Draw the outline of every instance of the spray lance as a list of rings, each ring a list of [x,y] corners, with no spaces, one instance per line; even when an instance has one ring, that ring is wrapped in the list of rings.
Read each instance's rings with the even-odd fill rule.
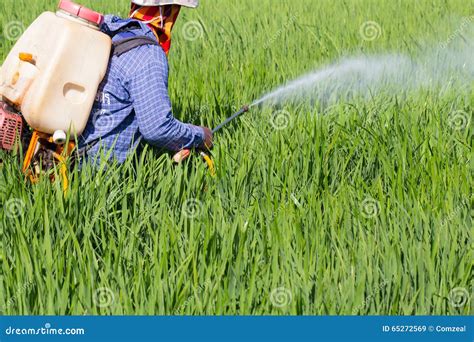
[[[230,123],[250,110],[251,106],[245,105],[237,112],[228,118],[211,131],[214,136],[217,133]],[[214,177],[215,173],[215,168],[214,163],[212,159],[209,154],[201,150],[197,152],[199,152],[201,156],[208,166],[210,172]],[[190,154],[190,150],[185,150],[180,152],[173,158],[174,162],[178,164],[187,158]]]
[[[250,106],[249,105],[245,105],[237,112],[223,122],[215,128],[212,130],[213,135],[217,133],[219,131],[224,127],[235,119],[246,113],[250,110]]]

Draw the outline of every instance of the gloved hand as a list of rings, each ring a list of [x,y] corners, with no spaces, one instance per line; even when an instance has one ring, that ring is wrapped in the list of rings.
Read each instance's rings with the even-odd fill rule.
[[[211,129],[210,129],[206,127],[200,127],[203,129],[204,133],[204,138],[203,142],[198,148],[202,150],[209,150],[212,148],[213,144],[213,135]],[[173,156],[173,161],[177,164],[178,164],[184,161],[189,158],[191,152],[189,149],[185,149],[180,151]]]
[[[199,148],[203,150],[210,150],[213,146],[213,135],[212,130],[206,127],[201,127],[204,131],[204,141],[202,145]]]

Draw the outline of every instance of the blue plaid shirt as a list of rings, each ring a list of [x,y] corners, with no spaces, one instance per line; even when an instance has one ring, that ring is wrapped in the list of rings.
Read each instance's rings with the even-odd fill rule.
[[[79,149],[86,152],[86,159],[98,157],[96,161],[101,161],[98,154],[100,147],[105,148],[105,152],[112,151],[110,158],[114,158],[122,163],[126,158],[138,145],[143,140],[155,146],[172,151],[197,147],[203,143],[204,135],[202,128],[183,123],[174,118],[168,92],[168,63],[166,55],[160,46],[146,45],[137,48],[120,56],[111,57],[106,75],[99,88],[89,121],[82,135],[79,139]],[[112,37],[113,42],[135,35],[155,37],[151,30],[143,23],[139,23],[139,27],[135,26],[129,30],[126,26],[130,24],[131,19],[124,19],[114,16],[107,16],[101,30]]]

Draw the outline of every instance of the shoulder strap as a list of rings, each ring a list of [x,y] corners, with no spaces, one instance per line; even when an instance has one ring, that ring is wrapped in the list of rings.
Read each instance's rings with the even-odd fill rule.
[[[150,37],[144,36],[136,36],[128,38],[113,43],[112,52],[112,56],[120,56],[138,47],[146,45],[154,45],[158,46],[160,44],[156,40]]]

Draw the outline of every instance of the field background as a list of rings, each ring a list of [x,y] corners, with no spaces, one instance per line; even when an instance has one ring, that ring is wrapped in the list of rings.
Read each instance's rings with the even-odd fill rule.
[[[0,173],[0,314],[359,314],[468,314],[472,312],[472,146],[472,110],[474,95],[472,87],[439,95],[434,91],[425,91],[400,99],[390,94],[325,108],[304,104],[284,106],[292,117],[285,129],[274,129],[274,109],[257,109],[217,137],[214,155],[218,176],[212,179],[198,157],[179,167],[172,166],[168,156],[151,150],[123,165],[92,173],[89,167],[75,176],[67,199],[62,196],[59,183],[52,185],[45,179],[37,187],[25,183],[16,160],[4,155]],[[415,56],[422,47],[447,41],[460,27],[463,18],[474,15],[474,6],[463,0],[376,1],[254,0],[204,0],[198,11],[184,10],[175,30],[171,54],[170,89],[176,116],[185,121],[214,126],[241,106],[281,84],[345,55],[398,51]],[[13,44],[5,30],[13,25],[27,26],[42,11],[55,9],[56,1],[3,0],[0,4],[1,29],[0,56],[2,61]],[[127,1],[78,1],[102,12],[127,14]],[[382,30],[380,37],[370,42],[361,38],[360,27],[367,21],[376,21]],[[459,130],[450,123],[450,114],[460,110],[469,121]]]

